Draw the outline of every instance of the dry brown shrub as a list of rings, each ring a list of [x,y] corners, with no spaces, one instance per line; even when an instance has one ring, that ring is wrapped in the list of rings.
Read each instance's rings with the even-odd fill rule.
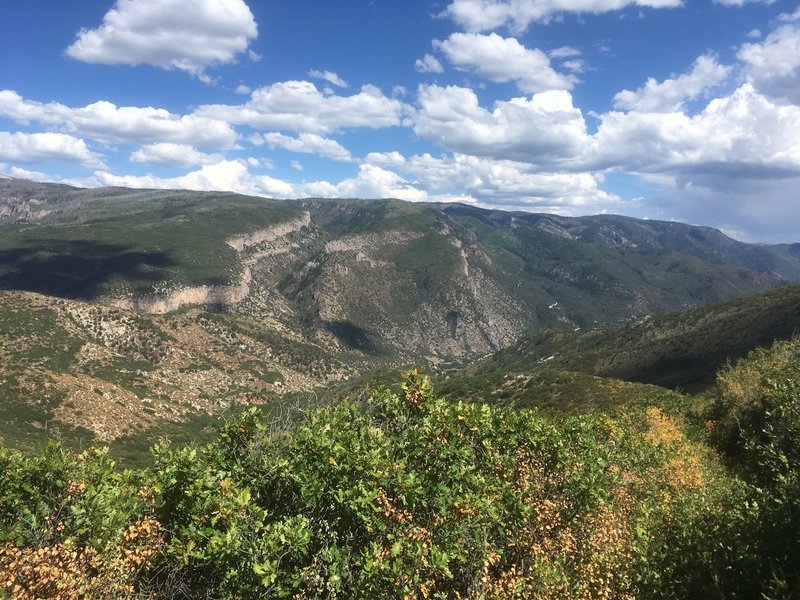
[[[20,548],[9,542],[0,549],[0,589],[8,594],[12,600],[34,600],[44,598],[56,598],[60,600],[80,600],[89,599],[106,600],[132,598],[135,594],[134,579],[138,573],[149,565],[153,558],[163,551],[162,527],[154,518],[146,518],[129,526],[120,544],[108,552],[101,554],[91,546],[77,548],[69,540],[38,548]]]
[[[663,413],[659,408],[653,407],[649,407],[645,412],[644,418],[646,427],[644,434],[645,439],[654,444],[662,444],[670,446],[682,443],[685,439],[678,423],[671,417]]]

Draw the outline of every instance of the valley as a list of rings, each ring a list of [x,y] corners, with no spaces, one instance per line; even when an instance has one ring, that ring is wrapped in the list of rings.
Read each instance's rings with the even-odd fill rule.
[[[398,201],[312,200],[285,202],[228,194],[110,189],[89,190],[3,178],[0,182],[0,350],[0,399],[6,444],[30,448],[50,435],[81,445],[97,442],[145,447],[165,435],[198,435],[215,419],[252,404],[277,405],[288,395],[338,386],[347,391],[351,378],[422,363],[447,376],[441,388],[445,394],[469,388],[468,398],[481,394],[489,380],[501,396],[517,398],[540,394],[543,383],[531,386],[531,369],[550,382],[558,370],[578,391],[595,385],[587,377],[606,377],[673,388],[711,384],[716,368],[758,346],[789,337],[798,325],[797,288],[783,286],[800,279],[800,253],[795,246],[755,246],[737,242],[709,228],[609,216],[572,218],[485,210],[461,205],[412,204]],[[771,295],[678,316],[649,317],[656,312],[683,310],[775,288]]]

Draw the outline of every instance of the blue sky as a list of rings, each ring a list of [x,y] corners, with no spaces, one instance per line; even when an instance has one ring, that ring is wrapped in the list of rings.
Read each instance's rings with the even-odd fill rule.
[[[4,4],[0,21],[0,174],[86,186],[114,185],[235,191],[271,197],[396,197],[414,201],[462,201],[480,206],[575,215],[606,212],[716,226],[740,240],[772,242],[800,241],[800,9],[796,2],[745,0],[484,0],[421,1],[87,0],[76,2],[35,0]]]

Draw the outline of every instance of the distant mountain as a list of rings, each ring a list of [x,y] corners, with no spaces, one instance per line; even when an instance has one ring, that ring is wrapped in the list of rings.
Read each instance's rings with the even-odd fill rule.
[[[258,319],[335,353],[355,354],[374,364],[396,364],[420,360],[437,363],[464,362],[513,344],[521,335],[549,328],[584,330],[620,323],[655,312],[687,309],[800,281],[800,253],[794,245],[767,246],[739,243],[710,228],[613,216],[571,218],[487,210],[456,204],[415,204],[398,201],[319,200],[277,201],[232,194],[114,189],[81,190],[67,186],[3,179],[0,185],[0,289],[31,291],[66,298],[89,300],[141,312],[168,312],[190,304]]]

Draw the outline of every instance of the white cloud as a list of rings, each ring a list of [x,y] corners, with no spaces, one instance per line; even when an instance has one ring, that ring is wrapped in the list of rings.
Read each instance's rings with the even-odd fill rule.
[[[381,198],[397,198],[412,201],[422,201],[428,198],[427,193],[410,184],[397,174],[372,164],[361,164],[357,176],[343,180],[336,184],[325,181],[294,183],[263,175],[250,174],[245,161],[222,161],[212,165],[207,165],[180,177],[163,178],[152,175],[137,176],[115,175],[106,171],[95,172],[96,185],[159,189],[186,189],[206,191],[227,191],[278,198],[327,197],[376,199]]]
[[[246,95],[251,93],[252,92],[251,88],[246,85],[242,84],[236,87],[234,91],[238,94],[241,94]]]
[[[376,199],[385,198],[394,198],[411,201],[424,201],[429,198],[425,191],[419,189],[396,173],[385,169],[377,165],[366,163],[359,165],[359,172],[357,177],[344,180],[335,186],[336,192],[335,197]]]
[[[440,194],[454,191],[474,199],[482,206],[520,210],[531,210],[564,214],[585,214],[589,212],[602,212],[619,202],[619,198],[600,189],[598,176],[588,173],[552,173],[544,172],[529,164],[514,161],[486,159],[457,153],[450,157],[433,157],[428,154],[413,156],[407,159],[397,152],[387,153],[371,153],[365,158],[366,162],[399,171],[412,177],[415,185],[428,192]]]
[[[716,4],[720,4],[724,6],[733,6],[740,7],[748,3],[754,3],[773,4],[778,0],[712,0]]]
[[[105,171],[99,171],[94,174],[100,185],[158,189],[186,189],[206,191],[233,191],[241,193],[258,195],[262,191],[257,184],[257,177],[250,175],[244,161],[225,161],[203,166],[199,169],[182,176],[171,178],[163,178],[152,175],[137,176],[127,175],[115,175]]]
[[[396,151],[389,152],[371,152],[364,158],[364,162],[381,166],[398,167],[406,164],[406,160],[403,155]]]
[[[575,82],[574,76],[557,73],[550,65],[549,57],[539,49],[528,49],[515,38],[504,38],[494,33],[487,35],[472,33],[455,33],[437,45],[451,63],[459,68],[472,70],[480,76],[494,82],[515,81],[522,92],[529,93],[555,89],[571,89]]]
[[[731,67],[718,64],[714,55],[703,55],[696,60],[690,73],[678,76],[659,82],[653,78],[649,78],[644,86],[634,91],[624,90],[614,96],[614,106],[619,109],[634,110],[642,112],[667,112],[679,110],[685,101],[698,98],[704,91],[721,83],[731,71]]]
[[[190,7],[184,0],[118,0],[114,7],[105,14],[102,24],[97,29],[83,29],[78,33],[76,41],[65,50],[69,56],[83,62],[113,65],[132,65],[147,64],[166,69],[178,69],[200,77],[208,66],[233,62],[238,54],[246,51],[250,41],[257,37],[257,25],[249,8],[243,0],[193,0]]]
[[[138,163],[174,167],[188,167],[198,165],[214,164],[222,160],[222,156],[218,154],[208,154],[200,152],[190,145],[170,143],[157,143],[145,145],[133,152],[130,157],[131,162]]]
[[[412,117],[416,134],[454,152],[493,161],[513,161],[537,172],[575,174],[613,169],[633,173],[655,173],[690,178],[702,176],[761,180],[796,176],[800,170],[800,106],[780,105],[760,94],[748,83],[729,96],[713,99],[701,112],[691,116],[677,110],[670,112],[611,112],[599,115],[600,123],[594,136],[588,134],[583,116],[567,91],[552,91],[496,103],[491,111],[480,106],[473,90],[455,87],[420,86],[419,108]]]
[[[349,87],[349,84],[337,74],[331,71],[325,71],[315,70],[311,69],[308,74],[311,77],[322,79],[338,87],[343,88]]]
[[[60,133],[18,133],[0,132],[0,160],[26,164],[41,164],[51,162],[69,162],[78,163],[90,168],[105,168],[100,156],[89,150],[84,140],[68,135]]]
[[[559,13],[602,13],[621,9],[630,6],[657,8],[671,8],[681,6],[683,0],[455,0],[445,9],[445,13],[468,31],[484,31],[506,26],[514,33],[522,32],[533,22],[548,21]]]
[[[349,162],[353,160],[349,151],[334,140],[311,133],[300,133],[298,137],[293,137],[275,132],[264,134],[263,138],[272,149],[278,147],[293,152],[317,154],[335,160]]]
[[[761,92],[775,99],[800,104],[800,23],[792,22],[792,16],[788,15],[785,20],[790,21],[773,31],[760,43],[747,43],[742,45],[736,56],[745,63],[745,77]]]
[[[573,73],[581,73],[585,72],[588,68],[585,61],[581,59],[576,59],[574,60],[569,60],[562,63],[563,68],[567,69]]]
[[[577,49],[573,47],[567,46],[563,46],[552,50],[547,53],[552,58],[560,59],[563,58],[567,58],[581,55],[581,52]]]
[[[287,81],[260,88],[253,92],[249,101],[243,105],[207,105],[199,107],[193,114],[200,117],[224,121],[229,123],[249,125],[256,128],[325,134],[345,128],[356,127],[380,128],[399,125],[405,106],[401,101],[386,97],[376,86],[364,85],[358,93],[350,96],[324,95],[313,83],[305,81]]]
[[[631,171],[652,172],[669,172],[677,174],[709,173],[728,178],[759,178],[781,177],[800,173],[800,107],[777,104],[760,94],[749,84],[745,84],[729,96],[712,100],[702,112],[692,117],[680,112],[665,113],[613,112],[604,114],[593,141],[595,168],[613,167]]]
[[[573,105],[571,95],[566,91],[553,91],[541,92],[530,97],[496,102],[492,111],[481,107],[474,90],[455,86],[443,87],[431,85],[420,87],[418,95],[419,108],[412,117],[415,134],[452,151],[497,159],[506,159],[548,166],[571,162],[581,155],[584,148],[590,141],[581,111]]]
[[[274,169],[274,163],[269,159],[250,157],[245,159],[248,166],[260,168]]]
[[[40,182],[44,182],[61,183],[62,181],[59,177],[55,177],[43,172],[33,171],[18,167],[12,167],[6,171],[4,164],[0,163],[0,169],[9,175],[0,175],[0,178],[8,178],[8,176]]]
[[[303,171],[303,166],[300,162],[296,160],[292,160],[289,165],[294,169],[298,171]]]
[[[779,20],[783,22],[789,22],[800,21],[800,4],[793,13],[783,13],[778,16]]]
[[[6,117],[25,124],[35,122],[102,141],[138,144],[156,141],[179,143],[203,147],[229,148],[235,145],[238,135],[229,124],[220,120],[196,115],[176,115],[164,109],[149,107],[119,107],[107,101],[99,101],[80,108],[72,108],[56,102],[44,103],[24,99],[12,90],[2,90],[0,94],[0,117]]]
[[[433,55],[426,53],[422,59],[416,59],[414,66],[416,71],[420,73],[443,73],[444,69],[439,60]]]

